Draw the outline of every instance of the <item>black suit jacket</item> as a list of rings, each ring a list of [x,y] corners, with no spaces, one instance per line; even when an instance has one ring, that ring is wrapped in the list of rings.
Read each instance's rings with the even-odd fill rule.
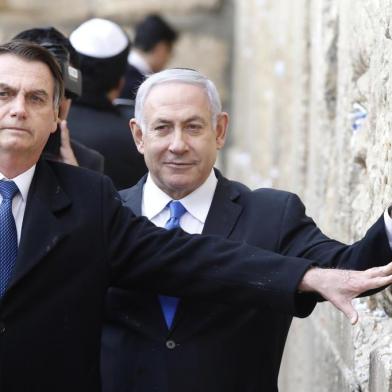
[[[300,296],[296,294],[296,286],[310,264],[306,260],[282,257],[273,253],[231,242],[224,242],[215,237],[188,236],[179,230],[169,231],[157,228],[144,218],[135,217],[129,209],[123,206],[109,179],[92,171],[42,160],[38,165],[29,191],[16,264],[10,285],[0,303],[0,392],[100,392],[99,364],[101,333],[105,294],[109,285],[121,288],[160,291],[170,295],[208,298],[223,302],[269,304],[288,312],[309,311],[298,307]]]
[[[103,392],[184,392],[277,392],[277,379],[283,350],[292,316],[281,313],[272,303],[259,306],[230,306],[209,301],[182,300],[177,310],[172,329],[167,330],[157,298],[154,294],[139,291],[129,292],[119,289],[111,288],[106,299],[106,317],[102,340],[102,362]],[[322,265],[364,269],[372,265],[387,263],[391,258],[391,251],[389,247],[382,218],[370,229],[363,240],[351,246],[346,246],[323,235],[311,219],[306,216],[304,207],[298,197],[290,193],[269,189],[250,190],[242,184],[228,180],[218,174],[218,183],[203,232],[241,241],[285,255],[299,256],[316,260]],[[138,215],[140,214],[144,178],[134,188],[120,192],[125,204]],[[183,264],[188,264],[185,258]]]
[[[95,97],[85,96],[72,104],[68,118],[68,123],[71,137],[88,147],[94,149],[103,155],[105,162],[104,169],[104,173],[110,177],[117,189],[122,189],[134,185],[147,171],[143,156],[137,150],[128,124],[129,118],[123,116],[120,110],[113,105],[106,98],[99,96]]]
[[[87,147],[80,143],[72,139],[70,142],[73,151],[80,167],[88,168],[88,169],[96,171],[100,173],[104,173],[104,158],[102,154],[95,150]]]
[[[128,63],[125,75],[125,83],[123,88],[120,94],[120,98],[128,99],[131,100],[135,100],[136,94],[138,89],[140,85],[145,79],[145,75],[140,72],[137,68]]]

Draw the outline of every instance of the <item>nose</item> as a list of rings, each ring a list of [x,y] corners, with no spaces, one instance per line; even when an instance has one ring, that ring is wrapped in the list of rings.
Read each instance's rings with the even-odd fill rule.
[[[169,147],[169,151],[173,153],[174,154],[182,154],[187,151],[188,151],[188,146],[185,137],[186,137],[180,128],[176,128],[173,133],[172,136]]]
[[[18,119],[25,119],[27,114],[25,98],[23,96],[19,95],[15,97],[16,98],[12,101],[11,106],[10,113],[11,117],[15,117]]]

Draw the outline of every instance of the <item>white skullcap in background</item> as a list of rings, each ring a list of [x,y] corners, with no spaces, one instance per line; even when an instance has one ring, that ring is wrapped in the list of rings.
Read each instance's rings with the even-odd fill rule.
[[[128,38],[124,31],[120,26],[109,20],[97,18],[93,18],[83,23],[76,29],[72,32],[69,39],[76,51],[83,55],[98,58],[109,58],[117,55],[127,48],[129,44]]]

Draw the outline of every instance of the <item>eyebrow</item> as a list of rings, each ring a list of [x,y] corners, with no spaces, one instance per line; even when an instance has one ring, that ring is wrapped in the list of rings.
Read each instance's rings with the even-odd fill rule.
[[[203,123],[205,123],[205,119],[203,117],[196,115],[195,115],[180,121],[183,123],[195,121],[199,121]],[[164,118],[158,118],[153,121],[153,124],[158,123],[171,123],[174,121]]]
[[[13,90],[13,88],[7,84],[5,83],[0,82],[0,88],[9,90]]]
[[[34,94],[47,98],[49,98],[49,95],[46,90],[42,89],[35,89],[27,91],[27,94]],[[0,88],[4,90],[8,90],[13,92],[17,91],[17,89],[5,83],[0,82]]]
[[[192,116],[189,118],[185,120],[185,122],[196,121],[198,121],[205,122],[204,118],[200,116],[196,115],[193,115],[195,116]]]
[[[158,123],[171,123],[173,122],[164,118],[158,118],[154,120],[153,123],[153,124]]]
[[[36,89],[38,90],[32,90],[28,91],[28,94],[35,94],[43,97],[49,99],[49,95],[46,91],[41,89]]]
[[[191,116],[191,117],[184,120],[183,123],[187,123],[195,121],[201,122],[203,125],[207,124],[206,120],[202,117],[197,115],[193,116]]]

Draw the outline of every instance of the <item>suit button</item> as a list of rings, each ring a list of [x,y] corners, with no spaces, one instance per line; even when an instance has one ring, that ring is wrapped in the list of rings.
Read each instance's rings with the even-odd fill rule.
[[[169,349],[174,349],[176,347],[176,343],[172,340],[168,340],[167,342],[166,340],[166,347]]]
[[[4,334],[6,332],[6,328],[4,323],[2,322],[0,322],[0,334]]]

